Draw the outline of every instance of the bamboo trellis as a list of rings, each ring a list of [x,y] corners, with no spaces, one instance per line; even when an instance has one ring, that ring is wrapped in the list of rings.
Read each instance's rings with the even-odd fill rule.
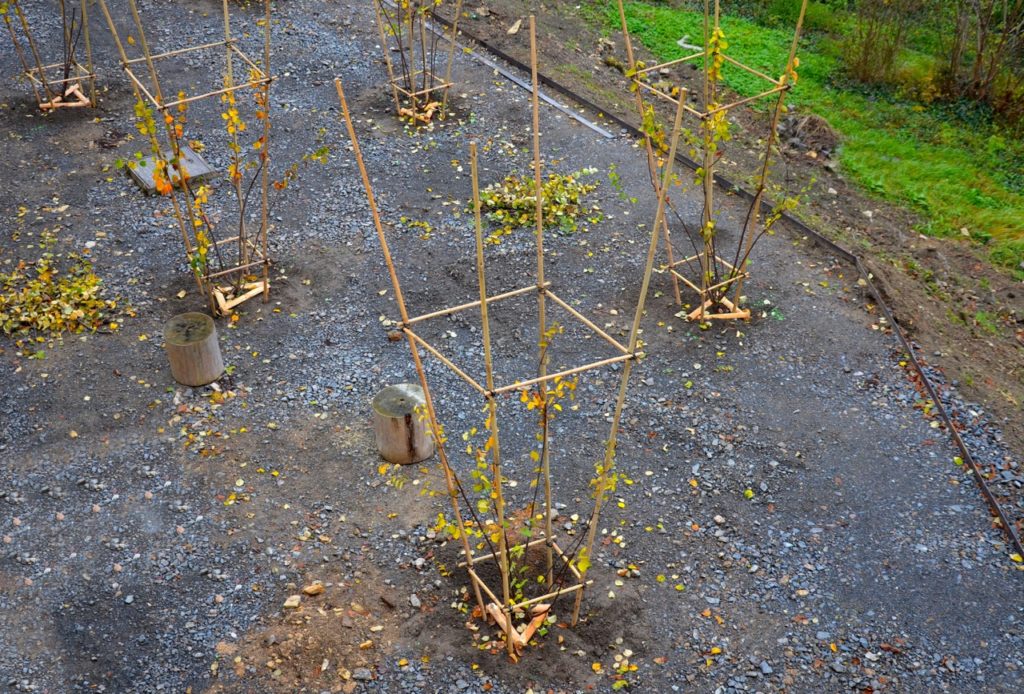
[[[63,57],[61,61],[45,64],[43,53],[34,35],[18,0],[0,0],[0,11],[23,70],[22,74],[31,85],[38,105],[44,112],[64,108],[95,107],[97,103],[96,90],[96,75],[93,62],[88,10],[89,0],[80,0],[78,10],[72,9],[70,19],[66,0],[60,0],[59,7],[62,30]],[[77,60],[77,47],[79,38],[83,42],[85,66]]]
[[[698,178],[704,199],[700,223],[701,227],[696,239],[687,231],[695,252],[679,260],[674,260],[667,222],[664,231],[668,255],[666,267],[671,274],[677,303],[682,304],[679,288],[680,281],[697,295],[697,306],[686,315],[688,320],[729,319],[748,319],[751,310],[740,307],[743,283],[749,276],[750,256],[756,241],[765,230],[761,225],[761,207],[768,182],[772,154],[776,143],[778,123],[784,108],[785,96],[796,81],[797,49],[808,1],[802,1],[784,73],[777,80],[725,54],[720,27],[720,0],[704,0],[704,42],[703,49],[670,61],[650,66],[640,65],[635,58],[623,0],[618,0],[619,17],[627,56],[628,73],[635,95],[638,114],[642,121],[651,111],[644,94],[677,106],[700,123],[701,137],[694,138],[693,147],[699,151],[700,174]],[[717,252],[714,177],[718,159],[715,127],[733,108],[773,97],[775,101],[763,153],[755,198],[743,224],[732,262],[723,259]],[[703,61],[702,109],[687,104],[687,91],[679,88],[664,89],[650,82],[650,77],[668,68],[697,61]],[[763,81],[766,85],[759,93],[723,104],[718,103],[718,83],[722,68],[727,65],[744,71]],[[656,193],[660,193],[655,172],[658,166],[655,148],[650,133],[645,133],[647,156]],[[698,277],[684,275],[684,266],[697,270]]]
[[[149,105],[166,125],[166,147],[155,131],[148,133],[156,164],[162,163],[169,168],[173,184],[166,193],[171,199],[188,261],[200,290],[206,295],[211,312],[224,315],[248,299],[261,295],[265,303],[269,298],[270,284],[269,225],[270,147],[269,88],[273,78],[270,72],[270,48],[271,26],[270,0],[264,0],[262,65],[244,53],[232,33],[228,0],[222,0],[223,40],[153,54],[148,42],[136,0],[126,0],[136,36],[130,43],[138,45],[141,54],[131,59],[105,0],[98,0],[118,50],[122,69],[128,77],[141,107]],[[239,171],[230,172],[239,207],[236,234],[216,239],[212,222],[198,204],[182,154],[186,144],[174,125],[173,114],[182,111],[195,102],[216,97],[233,109],[235,92],[251,89],[255,95],[257,119],[262,121],[258,150],[259,166],[248,188],[243,192],[244,179]],[[223,51],[224,69],[222,86],[213,85],[202,93],[188,97],[184,92],[164,89],[157,66],[162,62],[187,55]],[[257,182],[260,202],[259,226],[255,233],[249,233],[245,201]],[[235,80],[236,66],[247,73],[247,79]],[[237,134],[229,145],[238,149]],[[167,99],[167,93],[178,94],[176,98]],[[144,71],[136,72],[138,66],[144,66]]]
[[[578,623],[588,568],[573,558],[591,557],[603,501],[608,492],[614,470],[619,427],[633,364],[642,356],[639,333],[667,203],[666,196],[659,196],[642,282],[628,341],[623,345],[554,293],[545,275],[543,196],[540,138],[539,96],[535,19],[531,16],[532,111],[536,258],[535,277],[530,285],[489,297],[487,290],[476,143],[469,144],[473,197],[476,259],[479,300],[410,317],[340,79],[335,81],[339,99],[400,314],[399,328],[406,338],[424,395],[426,416],[435,441],[462,544],[464,563],[481,615],[489,616],[503,632],[508,655],[514,659],[551,608],[545,603],[573,593],[575,597],[571,625]],[[504,531],[498,533],[497,548],[489,554],[476,556],[470,543],[459,499],[462,485],[444,447],[444,437],[420,354],[420,348],[433,356],[484,397],[493,447],[489,449],[493,506],[499,528],[506,528],[497,398],[503,394],[537,387],[542,392],[565,377],[622,363],[614,414],[595,481],[595,501],[586,533],[580,537],[575,553],[566,553],[557,543],[552,526],[551,463],[546,445],[539,458],[538,481],[543,483],[543,536],[512,548]],[[535,293],[539,334],[543,336],[549,328],[547,313],[548,300],[566,310],[571,316],[612,348],[613,356],[552,373],[547,371],[542,340],[538,375],[502,385],[495,384],[488,310],[495,302]],[[478,308],[481,316],[485,374],[483,379],[474,378],[412,328],[424,321]],[[516,602],[510,589],[509,551],[541,546],[545,549],[549,593]],[[478,563],[496,560],[502,583],[500,593],[487,585],[476,570]],[[678,107],[669,147],[674,158],[681,134],[682,109]],[[552,572],[556,557],[571,578],[569,585],[553,579]],[[528,609],[532,619],[522,632],[514,625],[514,615]],[[672,158],[664,168],[663,190],[675,172]]]
[[[452,25],[447,31],[437,32],[428,27],[428,22],[442,0],[373,0],[377,27],[395,109],[398,116],[409,118],[412,122],[429,123],[437,114],[442,120],[446,114],[455,54],[462,0],[455,0]],[[443,76],[438,73],[439,40],[443,38],[448,44]],[[392,59],[392,51],[398,55],[398,60]]]

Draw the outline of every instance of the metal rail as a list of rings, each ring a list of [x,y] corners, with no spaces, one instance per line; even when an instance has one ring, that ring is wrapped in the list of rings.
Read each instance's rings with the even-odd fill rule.
[[[796,231],[809,237],[853,266],[856,270],[897,337],[919,377],[924,388],[931,399],[954,444],[961,454],[961,458],[971,471],[984,497],[1018,554],[1024,555],[1024,546],[1014,525],[999,504],[983,476],[976,460],[957,430],[953,419],[939,397],[939,392],[926,373],[912,342],[908,339],[859,256],[813,229],[792,215],[783,211],[781,218]],[[634,137],[642,137],[643,133],[630,123],[543,74],[538,74],[540,83],[611,121]],[[529,66],[460,27],[459,34],[519,71],[530,71]],[[755,198],[754,194],[742,188],[717,172],[714,176],[715,182],[724,189],[752,202]],[[676,161],[694,170],[698,168],[698,163],[677,152]],[[761,202],[762,212],[770,214],[774,206],[766,198]],[[450,21],[433,12],[433,20],[451,28]]]

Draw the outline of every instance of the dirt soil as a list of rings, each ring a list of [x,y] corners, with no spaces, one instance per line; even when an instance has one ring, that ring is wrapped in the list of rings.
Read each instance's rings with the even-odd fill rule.
[[[469,217],[468,142],[479,142],[483,183],[529,169],[531,141],[529,95],[464,52],[456,60],[453,118],[430,129],[410,130],[395,119],[368,3],[292,0],[277,7],[271,113],[276,175],[322,143],[331,148],[327,164],[307,166],[273,206],[271,302],[251,301],[217,327],[229,372],[214,386],[188,389],[173,382],[161,343],[162,325],[175,313],[206,308],[188,271],[167,199],[141,195],[113,163],[142,149],[131,119],[134,99],[105,30],[93,30],[102,88],[100,109],[40,116],[25,84],[6,79],[0,88],[4,158],[0,268],[39,259],[42,230],[57,233],[56,261],[85,252],[121,309],[117,332],[0,338],[0,689],[17,692],[256,692],[793,691],[1017,691],[1024,666],[1024,574],[939,423],[923,404],[898,350],[848,266],[785,230],[761,243],[747,292],[755,315],[749,323],[702,328],[679,320],[667,276],[656,275],[643,325],[647,354],[634,371],[616,458],[623,479],[602,516],[580,624],[569,628],[569,600],[555,602],[556,623],[513,665],[496,645],[497,629],[475,619],[457,544],[434,529],[447,504],[436,459],[382,476],[369,422],[371,397],[382,387],[416,378],[406,344],[388,339],[398,312],[331,83],[342,76],[411,312],[420,314],[473,299],[477,291]],[[548,106],[541,125],[546,167],[566,173],[594,165],[602,218],[573,235],[548,235],[547,271],[554,291],[617,339],[628,334],[655,207],[641,150],[627,137],[605,138]],[[612,367],[581,376],[576,399],[554,420],[552,458],[559,544],[575,547],[593,505],[589,483],[603,447],[620,371]],[[525,296],[495,304],[492,316],[498,383],[535,372],[536,303]],[[163,51],[219,39],[219,2],[141,2],[151,42]],[[437,359],[424,362],[458,470],[469,477],[459,435],[482,422],[480,398]],[[500,402],[510,507],[523,508],[531,499],[533,416],[512,396]],[[965,435],[984,463],[1000,467],[999,489],[1021,488],[1020,457],[994,419],[949,387],[949,402],[974,418]],[[466,312],[422,323],[422,334],[472,374],[482,373],[480,316]],[[524,230],[487,249],[488,286],[493,294],[533,283],[533,236]],[[550,309],[565,331],[552,345],[551,368],[567,368],[609,356],[609,346],[568,314]],[[223,171],[227,142],[217,103],[190,109],[189,137],[202,138],[206,160]],[[195,93],[212,82],[208,61],[190,57],[166,66],[165,84]],[[42,46],[59,39],[49,2],[23,2]],[[258,16],[243,6],[232,19],[244,50],[258,54]],[[230,219],[224,180],[210,195],[214,219]],[[727,242],[745,210],[728,201],[721,220]],[[17,56],[0,41],[1,73],[16,73]],[[698,215],[698,200],[680,195],[683,215]],[[427,238],[400,218],[431,223]],[[621,177],[621,191],[607,179],[612,163]]]
[[[968,240],[927,238],[912,230],[921,221],[914,213],[869,195],[844,176],[839,159],[841,141],[801,113],[789,115],[794,127],[784,130],[782,162],[775,168],[781,187],[792,192],[807,189],[797,214],[818,231],[860,256],[878,281],[899,323],[966,397],[986,407],[999,422],[1012,449],[1024,452],[1024,417],[1020,416],[1024,395],[1024,285],[986,260],[983,249]],[[527,0],[495,0],[484,3],[469,3],[461,24],[465,30],[521,61],[529,62],[529,47],[525,29],[509,36],[508,31],[518,19],[525,21],[531,12],[537,16],[540,57],[544,73],[617,117],[638,125],[634,103],[620,67],[627,62],[621,34],[592,24],[570,3],[538,3]],[[765,112],[744,108],[734,111],[733,141],[725,144],[720,173],[741,186],[752,180],[770,120]],[[665,79],[699,93],[700,71],[674,67]],[[637,58],[651,65],[659,62],[633,37]],[[664,121],[671,122],[670,111],[663,110]]]

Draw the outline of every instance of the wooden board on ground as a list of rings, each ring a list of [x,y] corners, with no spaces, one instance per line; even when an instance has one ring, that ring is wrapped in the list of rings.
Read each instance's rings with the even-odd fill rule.
[[[134,165],[126,168],[131,178],[146,195],[156,194],[156,189],[153,174],[152,157],[144,157],[140,160],[135,160]],[[215,173],[215,169],[209,166],[202,157],[187,145],[181,148],[181,153],[185,169],[190,181],[200,181]]]

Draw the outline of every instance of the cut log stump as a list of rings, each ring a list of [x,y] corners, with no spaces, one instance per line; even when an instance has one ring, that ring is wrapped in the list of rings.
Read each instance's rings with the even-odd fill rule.
[[[428,431],[428,423],[421,409],[425,402],[422,388],[415,384],[400,384],[384,388],[374,398],[372,403],[375,438],[379,452],[384,459],[393,464],[410,464],[422,461],[432,456],[434,452],[434,442]]]
[[[193,312],[176,315],[165,324],[164,341],[173,377],[181,384],[194,387],[208,384],[218,379],[225,370],[218,342],[214,321],[209,315]]]

